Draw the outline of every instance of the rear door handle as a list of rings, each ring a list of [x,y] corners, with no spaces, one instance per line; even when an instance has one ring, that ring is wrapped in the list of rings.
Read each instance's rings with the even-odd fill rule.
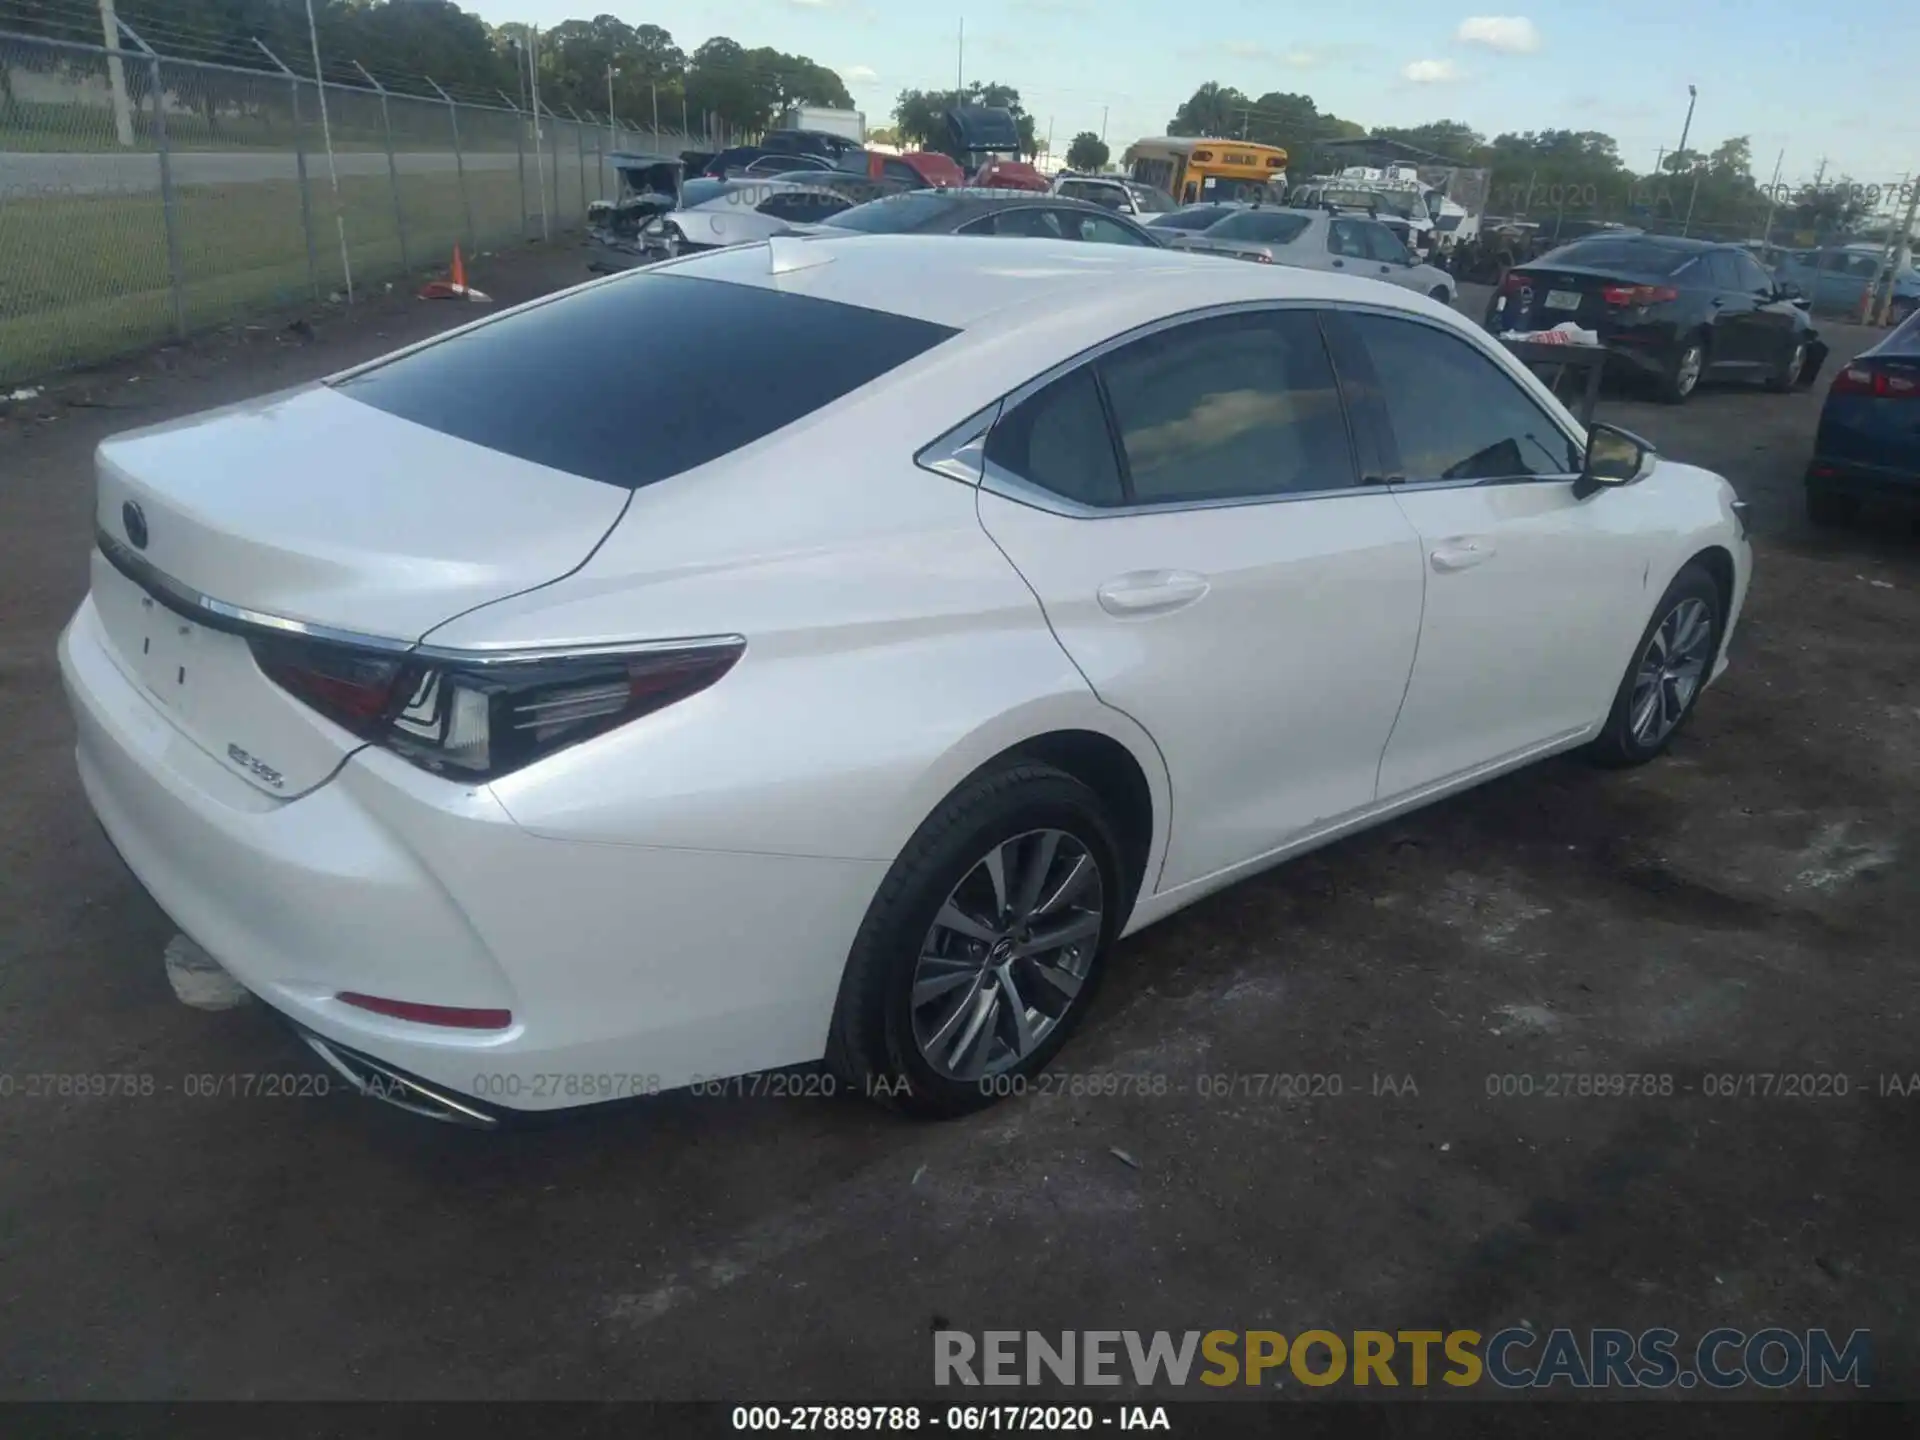
[[[1097,595],[1101,607],[1114,616],[1137,616],[1167,613],[1198,601],[1208,592],[1211,584],[1202,576],[1193,572],[1169,570],[1134,571],[1111,579],[1100,586]]]
[[[1344,261],[1336,258],[1332,263],[1333,268],[1344,268]]]
[[[1431,553],[1430,560],[1435,571],[1448,572],[1465,570],[1492,558],[1497,551],[1493,541],[1485,537],[1461,537],[1440,543]]]

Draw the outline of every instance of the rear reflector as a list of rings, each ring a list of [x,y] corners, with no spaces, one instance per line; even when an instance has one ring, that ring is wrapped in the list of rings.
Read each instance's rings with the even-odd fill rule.
[[[1604,302],[1610,305],[1629,306],[1644,306],[1671,301],[1677,298],[1678,291],[1671,287],[1647,285],[1611,285],[1601,291]]]
[[[335,997],[344,1003],[361,1009],[414,1023],[450,1028],[485,1030],[507,1029],[512,1023],[511,1011],[502,1009],[481,1009],[417,1003],[372,996],[356,992],[342,992]]]

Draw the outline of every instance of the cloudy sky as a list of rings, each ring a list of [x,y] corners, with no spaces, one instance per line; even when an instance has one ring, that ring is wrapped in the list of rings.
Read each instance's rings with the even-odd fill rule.
[[[1486,132],[1548,128],[1599,129],[1616,136],[1629,163],[1644,170],[1679,140],[1691,83],[1700,89],[1690,146],[1704,149],[1731,135],[1748,134],[1762,181],[1784,146],[1783,180],[1809,179],[1824,156],[1829,181],[1842,172],[1883,184],[1920,169],[1920,5],[1816,7],[1782,0],[1700,5],[1665,0],[1527,1],[1526,13],[1474,14],[1410,0],[1373,0],[1349,6],[1280,6],[1269,0],[962,0],[646,0],[463,0],[487,20],[553,24],[606,9],[631,23],[658,23],[688,52],[715,34],[809,56],[840,71],[872,124],[884,123],[900,88],[951,86],[956,75],[1013,84],[1059,151],[1079,129],[1104,130],[1116,152],[1139,136],[1160,133],[1180,101],[1209,79],[1257,94],[1273,90],[1303,92],[1342,117],[1377,126],[1455,118]]]

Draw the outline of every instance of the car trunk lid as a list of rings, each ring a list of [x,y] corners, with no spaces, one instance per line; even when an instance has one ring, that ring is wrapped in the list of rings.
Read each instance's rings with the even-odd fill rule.
[[[1500,290],[1502,329],[1545,330],[1568,320],[1595,332],[1635,306],[1609,301],[1608,292],[1673,291],[1679,287],[1674,276],[1567,265],[1547,265],[1536,262],[1510,271]]]
[[[471,608],[557,579],[582,563],[621,515],[630,492],[486,449],[316,386],[108,439],[97,452],[95,603],[115,661],[196,744],[268,793],[290,797],[325,781],[358,743],[262,676],[243,634],[262,627],[318,634],[341,631],[403,650],[433,627]]]

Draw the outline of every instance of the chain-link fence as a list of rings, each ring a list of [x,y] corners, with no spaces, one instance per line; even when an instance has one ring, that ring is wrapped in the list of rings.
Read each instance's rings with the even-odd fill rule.
[[[316,85],[263,51],[259,70],[0,32],[0,382],[11,382],[104,358],[280,306],[349,294],[411,272],[446,269],[456,242],[469,253],[577,231],[590,201],[613,194],[618,184],[605,157],[614,150],[680,153],[689,136],[635,129],[589,115],[533,114],[505,99],[496,107],[380,86]]]

